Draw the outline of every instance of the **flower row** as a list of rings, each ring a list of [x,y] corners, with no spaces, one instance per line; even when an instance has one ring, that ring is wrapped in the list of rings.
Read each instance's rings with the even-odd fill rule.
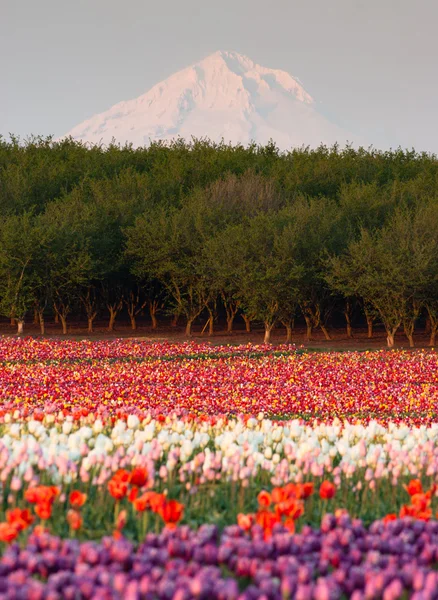
[[[99,543],[65,540],[42,533],[31,536],[24,549],[15,544],[9,547],[0,560],[0,595],[6,599],[25,598],[91,598],[99,600],[148,598],[186,600],[198,598],[217,600],[285,600],[293,598],[304,600],[350,597],[355,600],[370,598],[397,599],[408,595],[415,600],[434,598],[438,587],[438,575],[434,567],[438,559],[438,523],[407,519],[388,522],[376,521],[368,529],[358,520],[343,514],[336,517],[327,513],[318,529],[306,527],[298,534],[292,535],[281,525],[276,526],[271,537],[266,540],[260,527],[256,524],[247,533],[236,525],[226,528],[221,535],[216,527],[203,525],[196,532],[185,526],[165,530],[160,534],[148,534],[144,542],[136,548],[126,539],[105,538]]]
[[[419,425],[427,425],[436,421],[438,401],[438,356],[436,352],[302,353],[286,350],[277,355],[264,347],[248,346],[236,348],[185,344],[150,344],[138,342],[86,342],[53,342],[21,340],[16,349],[9,341],[1,340],[0,351],[10,358],[0,364],[0,420],[7,413],[16,412],[24,418],[30,415],[40,420],[45,415],[70,414],[78,418],[91,412],[104,421],[134,414],[143,419],[150,414],[157,416],[175,411],[182,415],[255,414],[259,412],[282,418],[286,416],[328,422],[335,418],[368,421],[374,419]],[[59,360],[65,349],[65,356],[76,357],[74,361]],[[21,355],[23,360],[12,359]]]
[[[334,506],[346,509],[354,516],[364,518],[366,522],[399,511],[406,500],[405,487],[412,478],[420,479],[427,489],[432,489],[431,502],[435,502],[435,484],[438,480],[438,425],[413,427],[390,423],[385,426],[374,421],[366,425],[337,422],[311,425],[298,421],[273,421],[260,414],[257,418],[180,418],[174,414],[160,419],[146,418],[142,421],[135,415],[106,425],[91,414],[78,420],[62,414],[46,416],[42,421],[9,419],[0,426],[0,498],[8,511],[21,505],[25,490],[43,485],[60,487],[60,498],[54,503],[55,517],[63,523],[68,509],[66,495],[75,490],[89,497],[84,516],[87,536],[97,537],[111,528],[116,503],[121,502],[117,509],[127,509],[132,538],[140,540],[143,532],[130,511],[133,500],[126,480],[115,480],[117,472],[129,472],[134,468],[145,474],[141,492],[155,492],[184,504],[186,521],[194,525],[209,522],[225,525],[235,522],[238,513],[252,513],[259,490],[286,485],[316,484],[329,480],[338,489]],[[322,509],[321,503],[311,499],[305,515],[306,522],[319,523]],[[426,509],[437,510],[436,505]]]

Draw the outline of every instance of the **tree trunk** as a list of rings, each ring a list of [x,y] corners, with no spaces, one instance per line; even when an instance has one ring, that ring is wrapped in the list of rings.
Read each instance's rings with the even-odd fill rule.
[[[34,311],[33,323],[34,325],[38,325],[39,323],[39,313],[37,308],[35,308]]]
[[[152,328],[153,330],[157,329],[158,325],[157,317],[156,317],[159,306],[157,300],[153,300],[149,301],[149,311],[152,323]]]
[[[290,319],[286,319],[280,321],[285,326],[286,330],[286,338],[285,343],[288,344],[292,343],[293,339],[294,322],[294,318]]]
[[[414,346],[414,341],[413,336],[415,328],[415,322],[418,315],[414,312],[414,317],[409,319],[408,318],[404,319],[403,320],[403,329],[406,336],[409,342],[409,345],[412,349]]]
[[[134,332],[137,329],[136,316],[142,311],[148,301],[146,300],[140,305],[140,291],[136,295],[132,290],[127,299],[124,300],[125,304],[126,304],[129,317],[130,318],[131,328]]]
[[[193,321],[193,319],[188,319],[187,322],[185,332],[186,336],[190,337],[191,335],[191,329]]]
[[[108,327],[108,331],[113,331],[117,314],[117,313],[118,312],[111,307],[109,309],[110,315]]]
[[[14,316],[11,316],[10,318],[10,322],[11,326],[15,326],[16,324],[16,320]]]
[[[310,317],[306,315],[304,315],[305,320],[306,324],[306,337],[307,341],[311,341],[312,339],[312,322]]]
[[[367,323],[367,336],[369,339],[373,338],[373,320],[372,316],[367,315],[366,317]]]
[[[437,327],[431,327],[430,338],[429,345],[431,346],[435,346],[436,335],[437,331]]]
[[[43,337],[45,334],[45,324],[43,312],[41,311],[39,314],[39,318],[40,332]]]
[[[179,315],[180,317],[179,313],[175,313],[172,319],[171,324],[172,327],[176,327],[178,323]]]
[[[62,326],[62,332],[65,336],[67,333],[67,320],[65,315],[59,314],[59,318],[61,322]]]
[[[57,311],[56,313],[56,309],[55,311],[54,320],[55,324],[58,324],[59,322],[59,317]]]
[[[324,336],[327,341],[330,341],[332,339],[327,329],[324,325],[320,325],[321,329],[323,332]]]
[[[399,324],[391,329],[386,328],[387,338],[387,346],[390,348],[394,347],[395,343],[395,335],[400,326],[400,322]]]
[[[387,332],[387,346],[390,348],[394,347],[394,338],[395,334],[392,332]]]
[[[249,317],[247,315],[243,314],[242,315],[243,319],[244,319],[246,330],[247,333],[251,332],[251,321]]]
[[[233,329],[233,325],[234,319],[238,311],[239,303],[231,301],[227,301],[225,294],[221,294],[226,313],[227,333],[232,333]]]
[[[346,328],[347,338],[349,338],[349,339],[353,337],[352,332],[351,319],[350,314],[347,309],[346,311],[345,309],[344,314],[346,321]]]
[[[351,338],[353,337],[352,332],[351,320],[352,312],[352,304],[350,300],[351,299],[346,299],[345,303],[344,314],[346,321],[346,326],[347,338]]]
[[[88,316],[88,333],[92,333],[93,331],[93,322],[96,315],[95,313],[94,315],[92,315]]]
[[[24,321],[19,319],[17,321],[17,333],[18,335],[22,335],[23,334],[24,326]]]
[[[264,343],[265,344],[270,344],[271,332],[273,328],[274,325],[273,324],[265,323]]]
[[[207,308],[206,306],[209,315],[208,324],[209,331],[208,335],[211,336],[214,334],[214,314],[212,309],[207,305]]]

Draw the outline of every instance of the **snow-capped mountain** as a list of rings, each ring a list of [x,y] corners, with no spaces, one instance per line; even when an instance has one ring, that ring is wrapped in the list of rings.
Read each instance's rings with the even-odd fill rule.
[[[170,140],[179,136],[187,139],[207,137],[211,140],[247,144],[253,141],[264,145],[272,138],[281,149],[304,145],[316,146],[322,143],[331,144],[337,141],[342,145],[347,141],[355,142],[354,136],[336,126],[318,112],[314,101],[298,80],[285,71],[262,67],[246,57],[235,52],[218,51],[197,63],[176,73],[153,87],[143,95],[135,99],[118,103],[108,110],[85,121],[67,133],[75,139],[98,144],[108,144],[113,138],[120,143],[130,142],[135,146],[142,146],[156,140]]]

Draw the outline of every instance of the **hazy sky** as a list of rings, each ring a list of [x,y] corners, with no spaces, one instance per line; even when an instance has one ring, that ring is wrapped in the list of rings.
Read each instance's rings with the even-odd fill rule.
[[[217,50],[236,50],[266,67],[283,69],[298,77],[317,102],[320,110],[338,124],[381,148],[400,146],[438,152],[438,2],[434,0],[67,0],[0,0],[0,134],[52,134],[60,136],[82,121],[120,101],[136,97],[161,80]]]

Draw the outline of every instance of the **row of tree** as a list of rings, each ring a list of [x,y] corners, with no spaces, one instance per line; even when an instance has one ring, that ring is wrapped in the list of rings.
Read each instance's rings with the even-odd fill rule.
[[[335,311],[344,313],[349,334],[353,312],[360,306],[367,322],[370,336],[376,319],[384,325],[389,346],[393,346],[395,333],[402,327],[412,346],[415,323],[424,314],[434,345],[438,324],[438,162],[433,156],[399,151],[386,153],[350,149],[302,149],[281,155],[274,146],[241,148],[200,142],[158,145],[136,151],[128,147],[88,148],[71,141],[32,140],[23,145],[14,140],[0,144],[0,312],[17,321],[21,333],[28,314],[36,315],[43,334],[46,315],[54,312],[66,334],[68,319],[81,308],[86,313],[89,331],[102,308],[108,310],[110,330],[121,310],[127,310],[134,329],[137,315],[147,307],[155,327],[158,311],[185,317],[187,335],[201,313],[207,315],[210,333],[219,311],[226,316],[228,332],[232,330],[235,315],[242,314],[249,328],[251,320],[264,323],[266,343],[278,322],[286,328],[288,342],[292,340],[295,320],[300,314],[306,322],[308,339],[317,327],[329,338],[329,323]]]

